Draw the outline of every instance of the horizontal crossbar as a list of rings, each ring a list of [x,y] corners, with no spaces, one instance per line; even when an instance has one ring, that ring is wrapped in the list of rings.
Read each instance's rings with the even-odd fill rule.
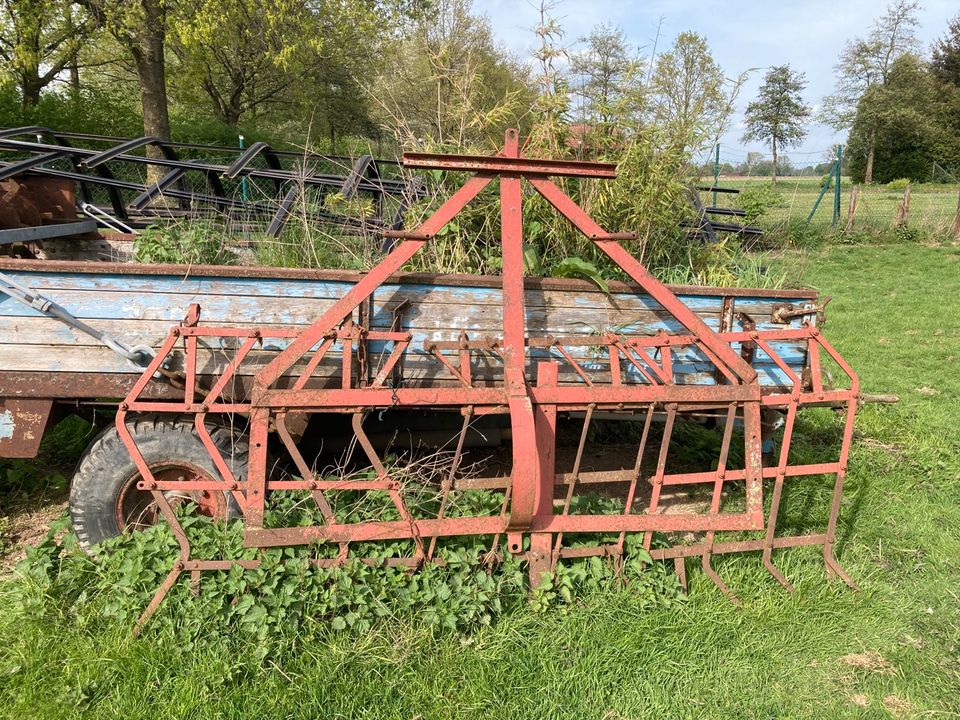
[[[247,528],[244,533],[244,547],[276,547],[300,545],[316,542],[363,542],[418,538],[481,535],[493,535],[507,532],[509,519],[500,516],[485,517],[466,517],[404,521],[390,521],[280,528]],[[593,533],[608,532],[639,532],[648,531],[675,532],[759,530],[764,528],[762,511],[740,513],[653,515],[564,515],[534,516],[525,532]]]
[[[616,165],[611,163],[600,163],[566,160],[560,160],[462,155],[453,156],[444,154],[422,153],[404,153],[403,158],[403,165],[409,169],[426,169],[437,170],[547,177],[552,176],[569,176],[612,179],[616,177]]]

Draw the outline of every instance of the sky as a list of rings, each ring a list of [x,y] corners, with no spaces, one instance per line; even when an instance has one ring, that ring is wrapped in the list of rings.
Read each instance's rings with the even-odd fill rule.
[[[680,32],[692,30],[706,37],[715,58],[730,78],[750,68],[756,68],[742,90],[731,129],[721,138],[721,159],[736,164],[751,150],[765,151],[760,143],[742,143],[744,107],[755,97],[766,68],[787,63],[795,70],[805,73],[808,85],[803,97],[816,111],[834,86],[834,64],[847,39],[866,35],[875,18],[883,14],[887,4],[882,0],[805,0],[754,2],[743,0],[650,0],[641,3],[624,0],[563,0],[551,12],[566,30],[565,44],[572,44],[600,23],[611,23],[621,28],[629,41],[649,57],[662,18],[658,50],[666,49]],[[498,41],[521,57],[528,57],[536,41],[531,30],[538,21],[538,4],[529,0],[474,0],[474,11],[487,16]],[[960,11],[958,0],[923,0],[917,34],[925,53],[933,41],[945,33],[948,21]],[[834,143],[845,142],[846,133],[837,133],[828,126],[812,123],[803,144],[786,152],[798,167],[823,161]]]

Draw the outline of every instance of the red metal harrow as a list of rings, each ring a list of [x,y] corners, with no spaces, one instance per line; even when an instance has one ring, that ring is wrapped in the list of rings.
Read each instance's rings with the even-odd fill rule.
[[[407,541],[408,553],[385,562],[413,568],[437,560],[439,540],[459,536],[487,536],[496,552],[505,537],[507,551],[527,559],[533,585],[562,558],[596,556],[623,558],[627,533],[640,533],[654,559],[673,559],[684,584],[684,558],[698,556],[707,575],[728,594],[729,590],[710,565],[713,554],[761,550],[765,566],[784,587],[791,586],[772,562],[773,549],[803,545],[821,546],[826,568],[854,586],[832,554],[859,390],[856,374],[811,323],[772,330],[715,331],[648,272],[620,243],[634,236],[603,230],[551,178],[614,178],[614,165],[525,158],[519,152],[517,130],[507,130],[503,153],[494,157],[406,154],[405,167],[469,172],[473,175],[417,229],[391,233],[399,241],[384,259],[305,330],[252,325],[248,329],[202,326],[196,305],[181,325],[172,329],[154,359],[120,407],[115,426],[142,475],[138,487],[148,492],[180,542],[180,557],[137,625],[145,623],[183,572],[190,572],[196,584],[202,571],[257,566],[260,560],[196,560],[166,493],[220,493],[231,495],[243,512],[244,546],[260,548],[324,543],[337,551],[314,561],[319,565],[343,564],[360,544]],[[436,365],[435,379],[406,384],[398,374],[413,337],[396,321],[390,329],[371,328],[370,297],[493,180],[499,179],[502,257],[502,338],[473,338],[461,331],[459,340],[430,343],[423,351]],[[680,330],[647,335],[530,336],[525,318],[521,180],[527,182],[670,316]],[[437,500],[428,513],[410,500],[407,486],[364,431],[365,416],[394,408],[457,412],[463,420],[448,471],[435,489]],[[128,426],[132,413],[188,414],[220,474],[220,478],[162,479],[146,464]],[[325,477],[314,470],[289,426],[291,419],[331,413],[350,414],[355,441],[372,471],[362,477]],[[778,537],[777,517],[787,477],[833,475],[835,488],[825,531],[801,536]],[[597,417],[611,413],[640,415],[642,430],[632,465],[618,472],[592,472],[583,468],[590,427]],[[509,415],[512,466],[498,477],[460,481],[457,476],[471,424],[484,415]],[[812,464],[791,464],[789,451],[800,408],[826,405],[846,412],[837,460]],[[667,460],[679,419],[691,416],[714,418],[722,434],[716,462],[703,471],[672,471]],[[269,527],[264,520],[268,494],[293,491],[311,494],[324,522],[306,527]],[[210,435],[209,424],[239,414],[250,427],[248,477],[236,477]],[[174,351],[183,354],[185,381],[182,402],[140,400],[143,391]],[[349,522],[337,515],[335,497],[344,492],[389,498],[392,518]],[[251,392],[237,396],[232,385],[253,350],[270,339],[287,344],[256,376]],[[503,492],[499,511],[483,514],[450,513],[453,495],[469,487]],[[197,343],[235,343],[228,364],[214,383],[201,387]],[[558,417],[583,417],[582,429],[570,472],[557,473]],[[683,384],[674,368],[677,356],[693,353],[713,368],[714,384]],[[268,460],[268,438],[274,431],[298,476],[272,477]],[[601,487],[618,502],[616,512],[598,512],[577,504],[578,494]],[[788,380],[774,386],[762,385],[751,360],[763,352]],[[781,413],[785,421],[775,461],[764,464],[762,442],[771,437],[771,418]],[[805,353],[809,373],[797,374],[777,350],[785,342]],[[476,382],[470,370],[481,354],[500,368],[494,382]],[[679,513],[671,510],[674,493],[699,486],[704,499]],[[699,533],[697,542],[652,548],[654,533]],[[828,389],[822,362],[831,362],[850,378],[846,389]],[[716,532],[766,531],[761,540],[718,542]],[[368,342],[384,347],[378,367],[365,374],[356,368],[370,359]],[[772,481],[772,492],[765,512],[764,481]],[[662,433],[652,429],[653,418],[663,419]],[[560,367],[574,376],[561,381]],[[736,491],[743,501],[726,501]]]

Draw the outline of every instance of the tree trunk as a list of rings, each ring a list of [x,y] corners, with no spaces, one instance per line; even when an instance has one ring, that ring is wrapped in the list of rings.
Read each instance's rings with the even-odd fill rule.
[[[772,182],[775,184],[777,181],[777,146],[776,141],[774,138],[772,141]]]
[[[167,140],[171,139],[165,72],[164,55],[165,33],[165,13],[163,0],[142,0],[145,17],[144,25],[138,29],[137,41],[130,47],[139,80],[145,135]]]
[[[69,82],[71,95],[75,99],[79,98],[81,87],[80,75],[77,56],[75,55],[72,63],[69,69],[69,74],[70,80]]]
[[[21,97],[21,105],[24,110],[30,109],[36,106],[39,101],[42,87],[38,79],[34,80],[33,78],[22,76],[20,81]]]
[[[165,29],[165,17],[164,0],[141,0],[145,16],[143,25],[137,29],[136,38],[129,46],[134,62],[140,87],[144,130],[144,135],[166,140],[171,139],[164,61]],[[147,183],[157,182],[165,170],[161,166],[147,165]],[[146,149],[148,157],[159,159],[164,156],[158,148],[148,145]]]
[[[73,50],[72,55],[68,69],[69,73],[69,81],[70,95],[72,100],[77,101],[80,95],[81,87],[79,67],[80,61],[80,55],[79,46]],[[67,7],[68,19],[68,24],[74,35],[78,32],[76,26],[72,5]]]
[[[864,184],[871,184],[873,171],[875,152],[875,137],[873,133],[871,133],[869,141],[866,164],[864,178]]]

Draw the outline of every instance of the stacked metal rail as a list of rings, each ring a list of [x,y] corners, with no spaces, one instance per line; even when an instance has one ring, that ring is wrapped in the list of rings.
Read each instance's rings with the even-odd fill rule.
[[[226,221],[259,229],[274,237],[279,236],[294,210],[308,221],[333,224],[341,233],[376,232],[400,227],[409,198],[417,195],[400,176],[398,162],[365,156],[354,158],[277,150],[262,141],[245,148],[166,141],[153,137],[125,138],[56,131],[43,126],[0,129],[0,181],[28,176],[66,179],[75,183],[78,211],[108,227],[135,229],[179,219]],[[326,202],[335,193],[344,204],[357,199],[369,200],[363,212],[338,211],[337,204]]]
[[[692,239],[715,243],[719,240],[717,233],[730,233],[754,241],[763,236],[763,229],[757,226],[740,224],[739,222],[728,222],[718,221],[711,216],[718,215],[728,217],[745,218],[747,214],[745,210],[734,208],[717,206],[714,199],[714,205],[704,205],[699,192],[712,192],[716,198],[716,193],[739,194],[740,190],[731,188],[712,186],[697,186],[690,188],[689,192],[692,205],[696,213],[694,221],[682,221],[680,226],[688,229],[688,237]]]

